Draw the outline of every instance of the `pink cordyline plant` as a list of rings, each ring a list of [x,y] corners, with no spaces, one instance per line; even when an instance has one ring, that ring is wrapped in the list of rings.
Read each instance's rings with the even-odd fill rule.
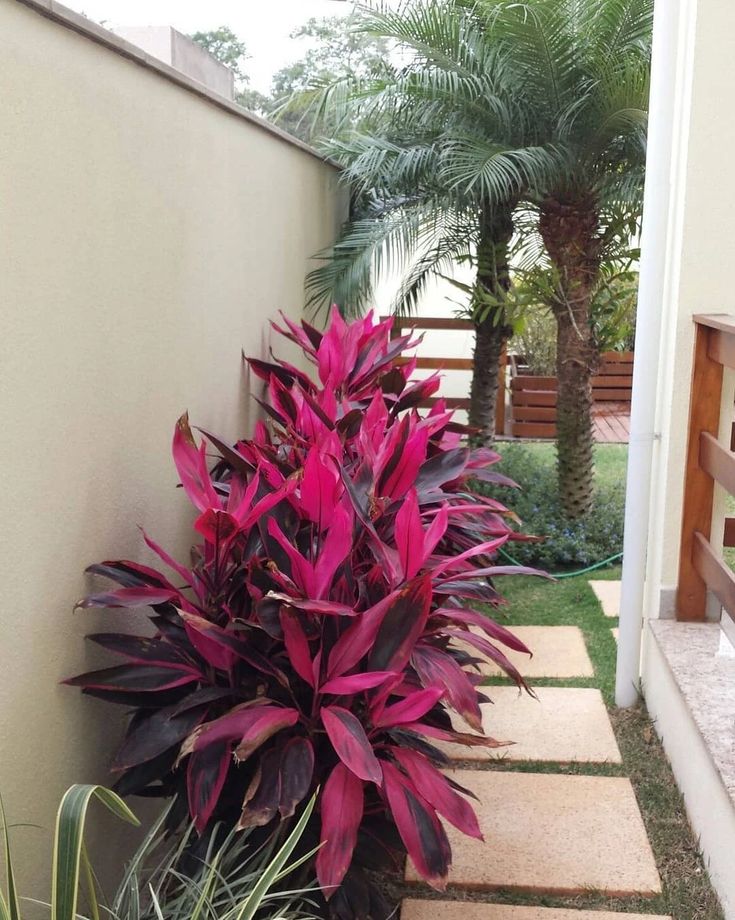
[[[524,644],[474,605],[501,603],[492,578],[526,570],[495,564],[497,550],[514,535],[502,504],[471,491],[473,480],[509,483],[491,469],[499,457],[490,450],[462,447],[462,429],[440,399],[422,416],[418,408],[437,391],[439,376],[412,383],[415,358],[403,358],[411,337],[391,338],[391,321],[375,323],[371,316],[347,325],[335,310],[326,333],[287,321],[275,330],[299,345],[316,370],[319,382],[285,361],[250,361],[251,369],[266,382],[269,425],[258,423],[253,437],[231,446],[204,432],[219,457],[211,467],[205,442],[197,444],[185,416],[176,424],[172,453],[183,489],[198,513],[192,564],[181,565],[145,534],[145,542],[173,573],[170,577],[132,561],[108,561],[87,570],[115,581],[121,587],[85,598],[80,607],[152,607],[153,636],[98,634],[88,638],[125,658],[125,663],[68,680],[88,693],[134,709],[124,742],[114,761],[118,792],[176,796],[179,815],[187,809],[203,836],[219,821],[269,828],[289,816],[317,787],[321,845],[315,862],[318,880],[336,915],[380,916],[373,892],[366,897],[363,866],[374,866],[377,852],[399,864],[407,851],[422,877],[442,889],[452,858],[442,819],[472,837],[482,836],[466,792],[440,770],[448,761],[435,742],[497,746],[482,733],[478,664],[489,659],[523,687],[523,679],[499,646],[527,653]],[[455,731],[450,713],[460,715],[473,731]]]

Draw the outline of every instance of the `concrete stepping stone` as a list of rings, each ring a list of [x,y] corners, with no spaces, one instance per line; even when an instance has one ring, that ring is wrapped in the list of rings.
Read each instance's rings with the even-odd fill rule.
[[[631,783],[627,778],[469,770],[454,770],[451,778],[475,793],[480,802],[474,803],[485,842],[469,838],[449,826],[447,830],[453,851],[453,863],[448,883],[476,891],[504,888],[536,893],[573,896],[595,890],[612,897],[652,896],[661,892],[661,883]],[[412,883],[421,880],[409,860],[405,878]]]
[[[618,617],[620,612],[621,588],[621,580],[589,580],[589,584],[599,601],[602,607],[604,615],[608,617]]]
[[[499,646],[508,658],[525,678],[555,678],[590,677],[594,676],[594,670],[588,654],[582,632],[577,626],[514,626],[510,624],[509,629],[533,652],[533,657]],[[483,661],[480,667],[483,674],[487,676],[497,676],[503,673],[492,663]]]
[[[671,917],[591,910],[559,909],[530,906],[497,905],[478,902],[408,899],[403,902],[400,916],[402,920],[671,920]]]
[[[596,689],[545,687],[535,688],[537,699],[512,687],[500,686],[486,689],[493,702],[482,704],[483,726],[486,734],[498,740],[513,740],[515,744],[499,749],[492,749],[442,743],[441,748],[453,759],[485,762],[493,760],[616,763],[621,763],[621,756],[601,693]],[[472,731],[460,717],[455,718],[457,730]]]

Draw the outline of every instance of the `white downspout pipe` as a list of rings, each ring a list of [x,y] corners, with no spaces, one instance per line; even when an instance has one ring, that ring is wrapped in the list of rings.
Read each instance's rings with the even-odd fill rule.
[[[655,5],[646,174],[641,242],[641,256],[627,475],[622,577],[615,701],[621,708],[636,704],[639,691],[642,628],[651,499],[652,468],[656,433],[657,403],[665,292],[676,98],[682,88],[678,78],[680,0],[658,0]]]

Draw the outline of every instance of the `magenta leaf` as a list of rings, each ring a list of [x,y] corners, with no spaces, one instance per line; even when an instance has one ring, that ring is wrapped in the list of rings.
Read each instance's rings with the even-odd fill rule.
[[[396,676],[396,672],[389,671],[369,672],[331,679],[320,688],[321,694],[348,695],[377,687]]]
[[[173,456],[184,490],[194,506],[202,513],[210,508],[220,508],[221,504],[215,491],[208,471],[204,444],[197,448],[188,420],[188,413],[179,418],[175,429],[173,441]]]
[[[395,526],[395,537],[404,578],[411,579],[418,573],[426,558],[424,532],[421,522],[420,512],[415,490],[411,489],[408,493],[396,517]]]
[[[297,617],[286,609],[282,608],[280,618],[287,655],[296,673],[311,686],[314,687],[313,665],[308,641]]]
[[[222,741],[230,743],[237,742],[235,756],[240,761],[246,760],[252,752],[274,734],[284,728],[293,725],[298,721],[299,715],[297,710],[268,704],[265,700],[261,705],[244,704],[215,720],[199,726],[186,740],[182,746],[179,757],[182,758],[193,752],[202,750],[212,744]]]
[[[351,322],[334,309],[324,331],[284,316],[274,328],[302,351],[301,360],[285,361],[272,352],[249,361],[264,415],[254,423],[252,436],[232,441],[202,431],[203,443],[195,441],[186,415],[176,425],[171,449],[180,483],[197,512],[190,556],[171,554],[144,535],[167,575],[130,560],[104,561],[87,571],[111,579],[112,588],[90,595],[83,607],[149,607],[150,637],[108,632],[91,637],[119,663],[70,680],[86,693],[125,706],[132,717],[114,765],[121,794],[174,795],[171,825],[188,814],[206,838],[216,825],[266,828],[261,839],[274,838],[303,802],[315,793],[323,846],[314,862],[333,914],[377,912],[365,867],[402,864],[407,851],[429,883],[442,887],[451,856],[440,817],[474,837],[480,833],[463,789],[436,768],[448,763],[440,742],[494,748],[504,743],[481,735],[480,704],[485,698],[477,665],[488,658],[522,681],[502,650],[527,651],[511,632],[468,606],[503,604],[494,576],[534,571],[493,563],[503,541],[535,538],[513,532],[516,520],[500,501],[476,492],[476,481],[502,484],[495,452],[462,446],[473,431],[457,423],[438,393],[439,375],[417,381],[416,340],[369,314]],[[452,730],[453,709],[470,723],[466,733]]]
[[[321,847],[317,856],[316,868],[318,881],[324,892],[325,898],[329,899],[342,881],[351,863],[357,840],[357,834],[363,815],[363,782],[342,763],[338,763],[329,775],[321,797]]]
[[[382,778],[380,767],[363,727],[355,715],[341,706],[321,707],[320,715],[327,734],[340,760],[359,778],[380,784]]]
[[[412,662],[423,686],[444,688],[448,703],[462,715],[471,727],[478,731],[482,731],[482,718],[476,689],[467,674],[452,656],[437,648],[426,644],[419,644],[413,652]]]
[[[413,783],[388,761],[381,760],[386,799],[406,849],[420,875],[434,888],[444,891],[451,858],[450,846],[445,832],[434,810],[419,793]]]
[[[475,812],[468,802],[455,792],[446,777],[423,755],[413,750],[394,747],[390,751],[426,800],[438,813],[464,834],[479,839],[483,839]]]
[[[419,720],[431,710],[443,696],[445,691],[442,687],[431,687],[423,690],[415,691],[399,702],[386,707],[381,714],[375,721],[376,725],[384,728],[411,723]]]

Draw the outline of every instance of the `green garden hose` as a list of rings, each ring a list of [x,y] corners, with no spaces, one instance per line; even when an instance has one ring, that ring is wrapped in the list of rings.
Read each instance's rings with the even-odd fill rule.
[[[622,558],[624,553],[620,552],[592,565],[577,571],[560,573],[546,573],[553,577],[559,579],[580,576],[604,567],[609,564]],[[511,556],[508,552],[501,548],[498,552],[514,565],[524,565]]]

